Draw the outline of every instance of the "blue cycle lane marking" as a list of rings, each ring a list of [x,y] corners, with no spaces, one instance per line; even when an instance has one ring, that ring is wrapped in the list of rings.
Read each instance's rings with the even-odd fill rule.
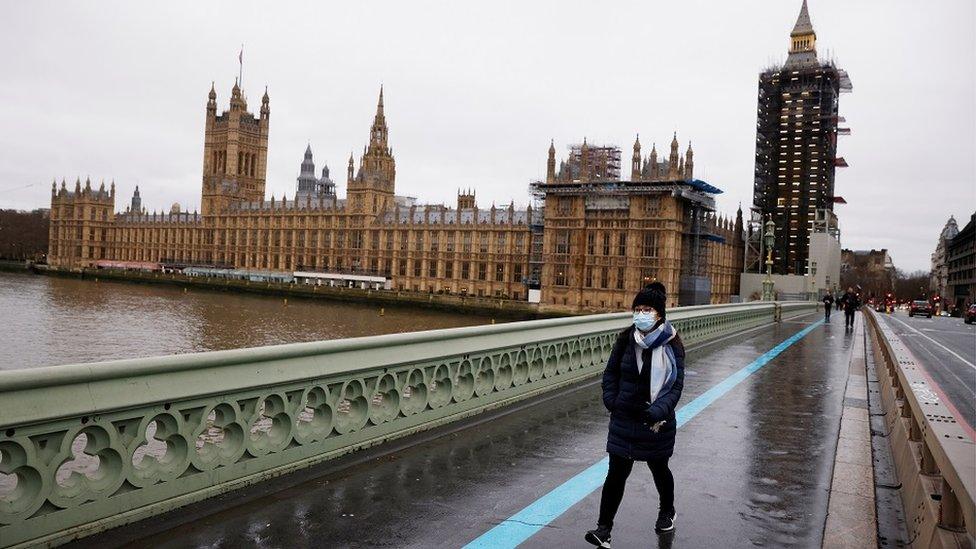
[[[548,525],[574,505],[602,486],[608,469],[609,458],[604,458],[576,475],[466,545],[464,549],[491,549],[514,548]],[[706,391],[687,404],[679,408],[676,413],[677,427],[680,428],[703,410],[723,396],[754,373],[762,368],[783,352],[822,324],[824,320],[819,320],[793,335]]]

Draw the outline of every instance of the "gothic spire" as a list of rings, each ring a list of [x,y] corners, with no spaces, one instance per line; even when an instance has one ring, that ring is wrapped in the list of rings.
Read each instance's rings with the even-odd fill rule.
[[[631,181],[637,181],[641,179],[641,148],[639,140],[639,134],[637,134],[633,147]]]
[[[555,166],[555,155],[554,140],[552,140],[548,151],[547,164],[547,171],[546,182],[551,183],[555,182],[556,175]]]
[[[807,0],[803,0],[800,12],[794,27],[791,33],[791,36],[798,36],[814,34],[814,30],[810,18],[807,4]]]
[[[378,150],[388,154],[387,145],[387,135],[388,129],[385,121],[384,106],[384,92],[383,87],[381,84],[376,114],[371,129],[369,148]]]

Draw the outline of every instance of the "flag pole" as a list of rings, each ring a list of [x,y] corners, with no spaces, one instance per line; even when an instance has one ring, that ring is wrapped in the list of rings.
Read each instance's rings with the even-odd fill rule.
[[[239,51],[239,87],[243,88],[243,80],[242,76],[243,70],[243,52],[244,46],[242,42],[240,53]]]

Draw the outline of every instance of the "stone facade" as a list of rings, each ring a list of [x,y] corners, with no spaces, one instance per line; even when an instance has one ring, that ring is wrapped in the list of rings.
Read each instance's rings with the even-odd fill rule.
[[[293,198],[264,199],[270,101],[265,91],[258,118],[247,111],[247,101],[235,83],[228,110],[218,115],[213,87],[207,101],[201,213],[184,211],[176,204],[168,213],[147,211],[138,192],[125,212],[116,212],[115,185],[93,189],[90,182],[77,181],[72,192],[64,183],[52,186],[49,263],[57,268],[76,269],[129,261],[134,266],[154,265],[173,268],[197,266],[286,272],[309,271],[381,275],[391,279],[394,290],[471,295],[527,300],[530,288],[540,288],[542,304],[558,308],[608,310],[628,307],[633,293],[649,280],[660,279],[676,292],[683,272],[690,268],[681,259],[689,256],[690,203],[710,199],[693,185],[691,148],[681,160],[674,140],[670,162],[658,163],[655,151],[644,161],[635,145],[639,176],[621,197],[618,184],[605,188],[569,181],[579,192],[547,187],[540,192],[547,214],[540,208],[478,207],[473,191],[458,191],[457,205],[417,205],[413,199],[395,194],[396,161],[389,145],[382,90],[366,147],[359,161],[348,159],[346,198],[337,197],[332,186],[315,181],[310,148],[298,182],[301,191]],[[696,249],[701,274],[711,280],[712,302],[725,302],[737,292],[742,260],[742,222],[716,218],[707,207],[694,223],[705,239]],[[580,152],[576,159],[589,167],[589,152]],[[555,180],[553,150],[548,170]],[[569,246],[585,260],[560,250]]]
[[[940,234],[935,251],[931,254],[930,285],[930,290],[934,295],[941,296],[947,296],[948,267],[948,258],[947,254],[949,244],[954,237],[960,232],[956,221],[952,215],[950,217]]]
[[[735,221],[715,216],[713,195],[722,191],[694,179],[691,145],[684,157],[679,157],[676,135],[671,144],[671,156],[663,163],[658,162],[655,147],[646,159],[641,157],[639,141],[635,142],[630,181],[615,180],[605,174],[613,172],[606,168],[618,154],[607,152],[607,147],[591,147],[586,143],[570,146],[569,154],[556,172],[555,146],[550,144],[546,181],[532,184],[533,193],[544,201],[543,240],[541,255],[533,259],[533,271],[538,270],[544,304],[586,310],[627,309],[636,290],[656,279],[668,287],[672,305],[693,303],[680,299],[682,282],[696,277],[707,281],[710,292],[709,302],[722,304],[738,293],[744,255],[743,227],[741,209]]]
[[[949,241],[946,252],[947,276],[945,300],[959,311],[964,312],[969,305],[976,302],[976,213],[970,215],[968,223]]]
[[[893,291],[896,273],[892,259],[887,249],[883,248],[879,250],[858,250],[842,249],[841,254],[841,292],[852,286],[861,286],[866,297],[879,297]]]

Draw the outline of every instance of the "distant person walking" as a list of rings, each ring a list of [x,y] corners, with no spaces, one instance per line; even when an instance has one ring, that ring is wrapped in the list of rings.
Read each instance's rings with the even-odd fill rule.
[[[673,531],[676,514],[674,506],[674,478],[667,464],[674,448],[677,424],[675,410],[683,388],[685,350],[681,340],[673,326],[666,319],[666,290],[663,284],[654,281],[635,295],[632,305],[633,323],[620,332],[607,363],[602,382],[604,404],[610,413],[608,440],[609,468],[602,491],[597,529],[586,532],[585,541],[602,548],[609,548],[614,519],[623,496],[626,483],[635,461],[647,462],[659,495],[659,511],[655,525],[658,534]]]
[[[845,329],[849,327],[853,330],[855,313],[861,304],[859,296],[854,291],[852,287],[848,287],[847,291],[841,299],[842,306],[845,314]]]
[[[831,309],[832,309],[834,303],[834,299],[829,289],[826,293],[822,300],[824,307],[825,318],[825,322],[830,322]]]

